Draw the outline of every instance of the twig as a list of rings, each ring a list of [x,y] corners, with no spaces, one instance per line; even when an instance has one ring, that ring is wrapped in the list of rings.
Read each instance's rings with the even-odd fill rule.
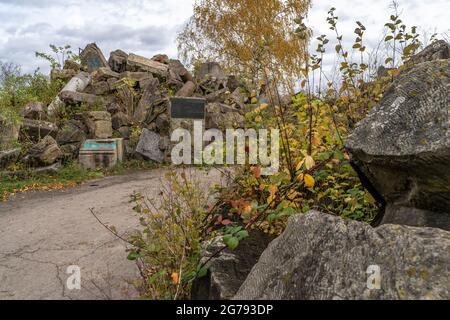
[[[93,208],[91,208],[89,209],[91,213],[101,225],[115,236],[121,240],[135,247],[142,248],[140,247],[126,239],[122,236],[117,233],[118,232],[114,230],[110,227],[101,221],[95,213]]]

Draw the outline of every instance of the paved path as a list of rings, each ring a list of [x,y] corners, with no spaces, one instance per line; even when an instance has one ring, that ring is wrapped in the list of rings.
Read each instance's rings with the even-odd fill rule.
[[[117,239],[95,220],[89,209],[94,208],[101,220],[107,224],[115,226],[119,233],[126,234],[138,229],[138,217],[133,212],[129,203],[129,196],[134,190],[157,199],[165,170],[160,169],[126,176],[107,178],[89,182],[79,187],[64,191],[40,192],[18,195],[6,203],[0,203],[0,299],[134,299],[138,296],[131,282],[138,277],[137,269],[134,263],[127,260],[126,244]],[[67,269],[69,265],[77,265],[81,268],[82,290],[68,290],[66,284],[68,278]],[[221,181],[221,175],[216,171],[207,172],[197,170],[194,174],[201,178],[205,187]]]

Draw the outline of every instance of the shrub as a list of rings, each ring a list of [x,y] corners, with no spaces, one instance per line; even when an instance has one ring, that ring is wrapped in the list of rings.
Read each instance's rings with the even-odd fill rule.
[[[206,194],[201,190],[199,181],[184,171],[180,173],[170,171],[166,174],[167,184],[164,185],[159,199],[149,199],[138,193],[132,194],[130,202],[134,204],[134,211],[139,214],[143,230],[129,239],[134,248],[129,252],[128,259],[137,261],[142,277],[139,285],[143,298],[152,299],[189,299],[192,281],[199,274],[198,266],[200,258],[200,243],[203,239],[202,232],[207,214],[205,206],[208,200]]]

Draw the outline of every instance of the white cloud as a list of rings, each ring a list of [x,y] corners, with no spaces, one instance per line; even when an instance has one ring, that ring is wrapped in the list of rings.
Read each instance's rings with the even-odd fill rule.
[[[0,59],[17,63],[23,66],[24,71],[29,72],[39,67],[43,70],[48,71],[47,63],[35,58],[34,51],[47,51],[50,43],[58,45],[70,44],[75,49],[84,47],[87,43],[96,42],[102,49],[107,57],[112,50],[119,49],[148,56],[160,53],[165,53],[175,57],[177,53],[175,42],[176,34],[192,13],[192,1],[162,0],[83,0],[79,1],[67,0],[63,1],[49,0],[34,1],[30,0],[0,0]]]
[[[151,56],[157,53],[166,53],[173,57],[177,55],[175,39],[177,32],[191,15],[193,0],[39,0],[0,0],[0,59],[15,62],[23,66],[23,70],[29,72],[38,67],[47,70],[46,62],[35,59],[34,51],[46,51],[50,43],[59,45],[70,44],[75,48],[81,48],[91,42],[97,42],[107,57],[109,52],[119,48],[126,51]],[[374,47],[381,38],[383,25],[390,16],[388,8],[390,0],[363,1],[359,0],[318,0],[313,2],[313,7],[309,15],[309,22],[317,35],[324,34],[331,35],[326,23],[327,10],[331,7],[336,7],[342,34],[352,34],[355,27],[354,22],[358,20],[366,25],[368,46]],[[407,25],[416,25],[432,31],[448,32],[447,14],[450,10],[448,0],[436,0],[429,2],[414,0],[399,0]],[[348,43],[354,40],[353,35],[344,39]]]

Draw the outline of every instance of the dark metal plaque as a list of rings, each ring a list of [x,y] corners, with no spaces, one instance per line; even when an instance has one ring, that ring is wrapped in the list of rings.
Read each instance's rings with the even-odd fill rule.
[[[206,100],[198,98],[170,98],[171,106],[171,115],[172,119],[194,119],[205,120],[205,112]]]

